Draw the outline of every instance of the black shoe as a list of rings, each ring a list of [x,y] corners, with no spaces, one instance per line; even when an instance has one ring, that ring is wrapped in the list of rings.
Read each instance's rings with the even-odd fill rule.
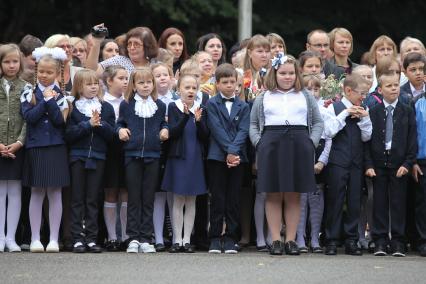
[[[312,253],[323,253],[323,249],[322,248],[318,246],[319,247],[312,247]]]
[[[125,240],[121,242],[120,241],[120,245],[119,247],[120,251],[122,251],[126,252],[130,242],[131,241],[130,238]]]
[[[86,247],[83,243],[79,242],[77,242],[73,247],[72,252],[75,253],[85,253],[86,251]]]
[[[377,256],[386,256],[387,254],[387,247],[385,243],[376,242],[374,250],[374,255]]]
[[[256,246],[257,251],[260,252],[269,252],[268,246],[264,245],[266,246]]]
[[[325,255],[337,255],[337,248],[336,244],[328,244],[327,246],[326,244],[325,251]]]
[[[182,251],[182,248],[179,243],[176,243],[172,245],[169,250],[169,253],[178,253]]]
[[[221,239],[212,239],[210,244],[209,251],[207,252],[212,253],[221,253],[222,251],[222,246],[220,240]]]
[[[425,257],[426,257],[426,244],[424,244],[420,246],[419,245],[418,249],[420,256]]]
[[[238,248],[235,243],[232,239],[226,238],[224,242],[223,248],[226,255],[227,254],[234,254],[238,253]]]
[[[406,255],[406,251],[405,244],[404,244],[400,242],[392,242],[391,245],[391,250],[392,256],[401,257],[405,257]]]
[[[186,243],[183,248],[185,253],[194,253],[195,251],[192,245],[188,243]]]
[[[300,251],[298,246],[296,242],[294,241],[289,241],[285,243],[285,251],[287,255],[300,255]]]
[[[87,252],[94,253],[100,253],[102,252],[102,248],[98,245],[95,243],[91,243],[91,246],[87,245],[86,250],[87,248]]]
[[[358,247],[357,242],[358,241],[350,240],[352,241],[347,241],[345,244],[345,254],[350,255],[357,256],[361,256],[362,254],[362,252],[360,248]]]
[[[301,247],[299,249],[300,254],[301,253],[308,253],[309,251],[309,249],[305,246]]]
[[[72,239],[69,238],[65,238],[63,241],[63,250],[68,252],[72,252],[73,250],[73,243]]]
[[[106,250],[110,252],[116,252],[120,250],[120,245],[117,240],[111,240],[107,242],[106,241],[105,246]]]
[[[273,255],[282,255],[283,253],[283,249],[282,242],[278,240],[274,241],[273,242],[270,249],[270,254]]]
[[[155,244],[156,253],[157,252],[164,252],[166,249],[165,245],[161,243],[157,243],[159,244]]]

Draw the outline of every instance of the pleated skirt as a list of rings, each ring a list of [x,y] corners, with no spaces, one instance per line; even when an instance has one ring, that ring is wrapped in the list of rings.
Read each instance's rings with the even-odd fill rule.
[[[69,170],[67,149],[65,145],[54,145],[56,146],[39,147],[27,149],[24,166],[23,181],[22,179],[23,186],[34,187],[64,187],[70,185],[70,177]]]

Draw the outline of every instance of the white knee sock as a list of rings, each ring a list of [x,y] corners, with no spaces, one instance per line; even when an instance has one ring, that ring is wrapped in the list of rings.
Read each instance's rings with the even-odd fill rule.
[[[3,180],[1,180],[0,183],[0,240],[5,240],[5,231],[6,213],[6,206],[7,186],[7,181]]]
[[[117,240],[116,227],[117,217],[117,213],[116,208],[117,210],[117,204],[116,202],[112,203],[104,201],[104,219],[105,223],[108,233],[108,240]]]
[[[50,237],[50,241],[58,241],[59,231],[60,226],[61,222],[62,212],[62,188],[53,188],[53,187],[47,189],[47,194],[49,201],[49,217]]]
[[[163,236],[163,232],[165,213],[165,209],[167,194],[166,192],[156,192],[155,195],[154,205],[153,218],[154,229],[155,241],[156,244],[162,244],[164,243]]]
[[[42,213],[42,207],[46,192],[46,188],[37,188],[33,187],[32,189],[31,187],[31,195],[29,207],[29,215],[31,231],[31,240],[34,241],[39,241],[40,239],[40,232]]]
[[[121,202],[120,214],[120,218],[122,234],[122,241],[126,240],[129,238],[127,234],[126,234],[127,216],[127,202]]]
[[[173,233],[174,243],[178,243],[178,244],[182,245],[182,239],[183,217],[183,212],[185,201],[185,197],[181,195],[174,194],[173,201],[173,215],[172,213],[173,221],[172,220]]]
[[[190,243],[191,236],[194,225],[195,216],[196,202],[196,196],[186,196],[185,201],[184,225],[184,231],[183,244]]]
[[[264,246],[266,245],[265,241],[264,230],[265,221],[264,223],[265,217],[265,202],[266,194],[264,193],[257,193],[256,195],[254,207],[254,217],[256,230],[257,238],[257,246]]]
[[[8,183],[8,197],[7,220],[7,231],[6,240],[15,242],[15,237],[16,231],[20,216],[21,208],[21,181],[14,180],[10,180],[6,183]]]

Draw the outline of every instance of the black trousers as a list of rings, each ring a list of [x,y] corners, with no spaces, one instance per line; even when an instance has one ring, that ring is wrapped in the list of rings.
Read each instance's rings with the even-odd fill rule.
[[[127,232],[130,241],[134,240],[151,243],[153,232],[153,210],[155,194],[158,185],[160,168],[159,159],[151,159],[147,160],[143,158],[138,158],[130,161],[126,166],[126,182],[128,190],[127,226]]]
[[[373,240],[377,243],[387,244],[389,237],[389,231],[391,232],[392,242],[405,242],[406,207],[407,185],[407,176],[397,178],[396,175],[398,169],[382,168],[376,168],[375,171],[376,175],[373,179],[373,213],[372,236]]]
[[[341,228],[342,222],[346,240],[358,240],[358,226],[360,217],[361,197],[363,173],[362,169],[353,165],[347,169],[333,164],[328,164],[328,175],[327,180],[328,184],[328,188],[326,196],[326,226],[325,231],[327,243],[335,243],[340,241],[341,237]],[[343,218],[343,209],[346,201],[346,213]]]
[[[105,162],[104,160],[96,160],[96,169],[86,169],[84,161],[79,160],[71,163],[71,232],[74,242],[84,242],[88,243],[97,241],[98,227],[98,200],[99,192],[102,188],[102,181],[104,172]],[[83,218],[85,221],[85,239],[82,234],[83,232],[82,222]]]
[[[419,234],[420,240],[420,244],[426,244],[426,176],[425,178],[426,170],[426,165],[421,165],[421,169],[424,174],[423,176],[419,176],[419,188],[417,189],[416,196],[416,204],[415,208],[416,214],[416,224],[417,230]]]
[[[244,171],[244,166],[240,164],[236,167],[228,168],[225,162],[210,160],[208,162],[209,176],[210,174],[209,183],[211,196],[210,203],[210,230],[209,235],[210,239],[221,238],[223,226],[223,222],[225,219],[226,225],[225,237],[229,238],[236,242],[238,241],[240,214],[239,202],[240,192]]]

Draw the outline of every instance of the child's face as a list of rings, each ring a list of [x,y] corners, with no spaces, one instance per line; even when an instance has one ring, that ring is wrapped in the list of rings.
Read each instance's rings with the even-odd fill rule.
[[[392,76],[383,76],[382,78],[382,82],[378,89],[379,93],[383,95],[384,100],[389,103],[393,103],[399,96],[400,93],[399,78],[396,74]]]
[[[284,47],[282,43],[276,41],[272,41],[271,46],[270,53],[271,51],[271,58],[273,58],[275,56],[280,52],[284,52]]]
[[[376,60],[377,61],[384,58],[391,56],[393,53],[393,46],[385,42],[381,45],[377,47],[375,52]]]
[[[423,84],[424,80],[424,71],[425,65],[423,62],[419,61],[418,62],[414,62],[408,65],[405,71],[405,74],[412,85],[417,86],[419,86]]]
[[[254,50],[249,50],[247,51],[250,58],[253,66],[256,70],[260,70],[261,68],[266,66],[269,62],[270,58],[270,50],[260,46],[253,49]]]
[[[225,77],[219,78],[221,79],[216,82],[216,87],[218,91],[222,93],[225,97],[232,97],[234,94],[237,84],[237,78],[233,76],[230,77]]]
[[[135,86],[133,91],[137,92],[141,97],[146,98],[151,95],[152,92],[154,87],[153,79],[151,78],[144,78],[140,76],[135,76],[134,81],[134,86]]]
[[[280,66],[276,72],[276,77],[278,88],[284,91],[287,91],[293,88],[296,80],[296,71],[293,63],[285,63]]]
[[[197,82],[195,78],[191,76],[185,76],[180,83],[179,90],[181,100],[189,106],[191,106],[194,102],[198,88]]]
[[[175,60],[178,60],[182,54],[184,45],[183,40],[181,36],[177,34],[173,34],[167,38],[166,44],[166,48],[172,52]]]
[[[320,96],[320,86],[314,85],[312,81],[309,81],[307,86],[306,88],[314,97],[318,99]]]
[[[98,94],[100,86],[99,85],[99,81],[87,81],[85,82],[84,82],[82,87],[81,96],[86,98],[89,99],[96,97]]]
[[[305,74],[311,74],[316,75],[320,73],[321,69],[321,62],[319,58],[317,57],[311,57],[306,60],[304,65],[302,68],[302,73]]]
[[[1,68],[3,75],[6,79],[12,79],[16,77],[19,71],[20,67],[20,55],[15,51],[10,53],[5,56],[4,57],[1,63]]]
[[[198,58],[198,62],[200,66],[203,76],[208,77],[212,76],[214,68],[213,60],[210,54],[206,53],[201,53]]]
[[[56,79],[59,75],[59,71],[57,66],[54,62],[41,60],[38,65],[37,72],[37,78],[40,84],[46,87],[52,85],[55,81]]]
[[[368,93],[369,89],[367,84],[359,84],[357,88],[353,89],[352,88],[348,86],[344,88],[345,93],[345,97],[354,105],[357,106],[361,106],[362,103]]]
[[[212,38],[207,42],[205,47],[205,51],[211,54],[213,61],[217,62],[222,56],[223,49],[221,41],[217,38]]]
[[[237,84],[236,83],[235,93],[234,91],[235,96],[240,96],[241,92],[242,92],[243,78],[241,75],[238,75]]]
[[[120,69],[119,69],[114,77],[109,79],[107,82],[110,93],[115,94],[121,95],[122,94],[127,90],[128,84],[128,74],[126,70]]]
[[[352,44],[349,38],[343,36],[343,35],[336,33],[334,43],[334,53],[339,56],[344,57],[348,57],[351,47]]]
[[[153,70],[153,74],[157,88],[158,91],[165,91],[169,89],[170,85],[171,79],[168,69],[164,66],[159,66]]]

